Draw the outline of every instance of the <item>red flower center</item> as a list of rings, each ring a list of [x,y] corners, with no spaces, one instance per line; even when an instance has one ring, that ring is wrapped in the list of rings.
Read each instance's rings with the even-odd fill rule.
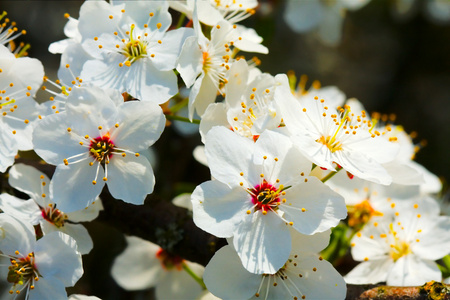
[[[114,149],[114,144],[112,140],[110,138],[109,133],[106,134],[100,137],[95,138],[92,142],[91,140],[90,149],[90,155],[100,162],[104,163],[108,161],[111,157],[112,156],[112,152]]]
[[[44,219],[53,224],[57,227],[59,228],[64,226],[64,223],[67,218],[67,215],[66,215],[58,209],[57,209],[53,207],[49,207],[47,208],[41,208],[41,212]]]
[[[278,205],[281,201],[279,197],[280,189],[279,191],[276,187],[264,180],[262,184],[256,186],[250,190],[252,195],[252,203],[256,205],[255,210],[262,210],[264,214],[265,211],[277,209]]]
[[[184,259],[179,256],[168,253],[168,252],[161,248],[156,254],[156,257],[159,259],[162,266],[165,270],[171,270],[175,268],[179,271],[181,271],[183,267],[183,263]]]

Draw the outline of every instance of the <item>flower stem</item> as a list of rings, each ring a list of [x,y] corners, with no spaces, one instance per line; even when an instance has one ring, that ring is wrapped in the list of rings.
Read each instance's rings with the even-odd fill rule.
[[[179,111],[179,110],[187,105],[189,101],[189,98],[186,98],[182,100],[171,107],[170,110],[173,113],[175,113]]]
[[[207,289],[205,283],[204,285],[203,279],[193,272],[191,268],[184,262],[182,262],[182,266],[185,271],[203,288],[205,290]]]
[[[193,118],[192,122],[187,118],[174,115],[166,115],[166,118],[169,120],[176,121],[180,121],[189,123],[200,124],[200,120],[194,119]]]
[[[185,14],[181,14],[180,18],[179,19],[176,27],[177,29],[183,26],[184,21],[186,16]]]
[[[324,183],[338,173],[338,172],[343,168],[339,166],[336,168],[336,172],[334,172],[332,171],[323,178],[320,180]]]

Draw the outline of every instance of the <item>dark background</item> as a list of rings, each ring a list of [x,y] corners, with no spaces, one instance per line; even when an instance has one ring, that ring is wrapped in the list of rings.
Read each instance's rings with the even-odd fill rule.
[[[299,35],[292,32],[282,19],[285,1],[262,1],[266,13],[259,12],[243,23],[252,27],[264,38],[263,44],[269,48],[269,55],[258,55],[262,62],[260,69],[273,75],[293,70],[299,76],[304,73],[312,80],[318,79],[324,85],[336,85],[349,97],[358,98],[365,106],[367,110],[385,113],[396,113],[397,123],[403,125],[407,132],[415,131],[419,134],[415,142],[426,140],[428,144],[416,155],[416,160],[445,181],[450,178],[450,71],[450,25],[431,23],[421,8],[422,1],[418,1],[418,11],[401,20],[393,16],[391,2],[386,0],[372,0],[368,5],[357,11],[346,13],[341,44],[335,47],[324,46],[313,33]],[[48,77],[55,80],[60,56],[48,53],[47,48],[50,43],[64,38],[63,29],[66,19],[62,16],[67,12],[77,19],[79,8],[84,1],[0,1],[0,10],[6,10],[10,19],[17,22],[18,28],[27,30],[27,34],[18,40],[32,44],[28,56],[40,59],[43,63]],[[159,155],[159,168],[155,169],[156,183],[155,190],[169,200],[179,192],[192,190],[197,184],[209,179],[208,169],[191,160],[192,149],[200,143],[199,136],[183,137],[169,127],[154,147]],[[112,258],[121,252],[125,244],[122,234],[96,221],[86,225],[94,238],[95,248],[85,259],[85,275],[72,291],[98,296],[104,299],[149,299],[150,291],[128,294],[115,285],[109,274]],[[43,101],[50,95],[39,92],[38,97]]]

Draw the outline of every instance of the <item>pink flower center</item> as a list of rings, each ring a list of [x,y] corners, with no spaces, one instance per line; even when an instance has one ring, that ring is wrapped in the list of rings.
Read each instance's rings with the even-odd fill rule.
[[[91,140],[90,149],[90,155],[94,157],[97,160],[102,163],[106,163],[111,158],[114,147],[115,146],[113,142],[110,138],[109,133],[106,134],[100,137],[95,138],[92,142]]]

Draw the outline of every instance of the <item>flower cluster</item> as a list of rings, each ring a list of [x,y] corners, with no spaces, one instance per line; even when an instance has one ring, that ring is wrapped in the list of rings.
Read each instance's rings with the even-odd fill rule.
[[[59,79],[54,81],[45,76],[42,64],[36,59],[25,57],[27,49],[14,51],[11,41],[21,34],[0,34],[0,173],[8,172],[9,193],[3,189],[0,198],[0,256],[8,259],[8,271],[3,274],[14,297],[25,291],[27,299],[67,299],[66,287],[73,286],[83,274],[81,255],[88,254],[94,246],[89,233],[80,222],[93,221],[103,208],[100,196],[106,186],[112,197],[136,205],[142,205],[147,196],[153,193],[156,181],[149,153],[171,120],[198,123],[202,145],[194,155],[210,168],[211,179],[198,185],[189,196],[176,199],[191,211],[196,226],[210,234],[227,240],[228,245],[220,249],[205,268],[181,258],[172,247],[177,241],[159,246],[134,236],[126,236],[127,249],[115,259],[111,273],[116,282],[127,291],[156,287],[157,299],[193,299],[218,297],[224,299],[345,299],[347,283],[360,284],[386,282],[390,285],[419,285],[431,280],[442,281],[442,274],[436,262],[450,253],[450,217],[443,216],[434,195],[442,189],[439,179],[413,160],[417,148],[408,134],[388,116],[367,112],[357,99],[349,99],[335,86],[322,87],[316,81],[307,90],[304,76],[296,87],[293,73],[273,75],[260,71],[258,58],[246,59],[240,52],[269,53],[256,31],[237,23],[253,15],[258,5],[257,0],[155,1],[100,1],[85,1],[76,20],[67,14],[66,39],[51,44],[48,51],[61,54]],[[326,23],[307,13],[309,8],[324,18],[337,10],[360,8],[369,1],[340,0],[331,7],[319,1],[289,1],[286,20],[301,31]],[[33,167],[15,161],[18,152],[32,150],[47,164],[55,166],[52,178]],[[358,265],[344,277],[331,265],[349,249]],[[51,94],[49,101],[39,104],[33,98],[43,82],[42,89]],[[331,44],[339,39],[340,28],[335,26]],[[178,85],[183,83],[188,91],[184,100]],[[181,16],[176,26],[169,8]],[[187,109],[187,118],[176,114],[183,106]],[[83,295],[72,295],[70,299],[82,299]],[[304,23],[293,24],[299,17]]]

